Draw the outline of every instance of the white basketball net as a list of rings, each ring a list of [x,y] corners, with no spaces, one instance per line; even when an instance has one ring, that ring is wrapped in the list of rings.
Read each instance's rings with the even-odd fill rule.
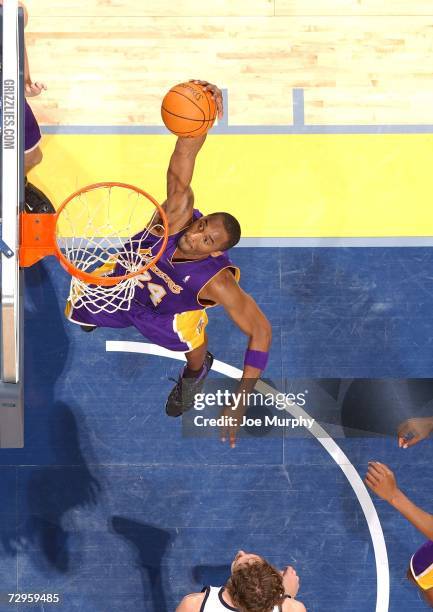
[[[112,313],[121,310],[129,310],[135,291],[138,282],[135,277],[121,281],[116,285],[107,287],[95,285],[89,285],[77,278],[72,277],[70,287],[69,300],[74,308],[79,308],[83,306],[92,313],[96,314],[102,312]]]
[[[59,216],[56,231],[57,242],[65,258],[81,271],[93,274],[97,277],[117,275],[121,276],[137,272],[153,259],[147,240],[151,235],[149,227],[152,226],[152,232],[163,227],[159,224],[153,225],[152,221],[157,217],[157,211],[153,203],[140,193],[124,187],[104,187],[80,194],[67,204]],[[120,280],[116,285],[108,286],[88,283],[72,275],[69,300],[73,308],[84,307],[94,314],[102,312],[112,313],[119,310],[129,310],[140,276]],[[152,245],[153,254],[157,253],[163,240],[163,236],[153,236]]]

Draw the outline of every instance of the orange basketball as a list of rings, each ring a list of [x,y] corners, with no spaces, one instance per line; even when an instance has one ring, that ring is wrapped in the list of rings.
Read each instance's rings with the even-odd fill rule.
[[[161,113],[163,121],[166,126],[170,131],[178,136],[187,137],[191,137],[200,136],[206,133],[212,126],[216,117],[216,104],[210,92],[204,90],[203,86],[190,82],[186,82],[177,85],[171,88],[164,98],[161,107]]]

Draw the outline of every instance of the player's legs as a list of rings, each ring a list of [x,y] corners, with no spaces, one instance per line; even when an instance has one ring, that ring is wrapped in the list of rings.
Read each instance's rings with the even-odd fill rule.
[[[194,404],[194,399],[197,394],[202,392],[203,386],[206,378],[212,366],[214,358],[212,354],[204,349],[204,356],[200,354],[201,364],[197,370],[191,370],[188,365],[183,368],[175,385],[169,395],[166,405],[166,412],[168,416],[176,417],[180,416],[192,408]]]
[[[53,205],[45,194],[33,184],[27,181],[27,176],[25,182],[25,212],[37,214],[51,214],[55,213],[55,209]]]
[[[423,595],[426,602],[433,608],[433,588],[430,589],[426,591],[423,591]]]
[[[148,339],[158,345],[173,351],[181,351],[185,353],[187,364],[181,371],[175,386],[170,393],[166,405],[166,412],[168,416],[177,417],[191,408],[193,404],[194,395],[200,391],[213,362],[213,356],[207,350],[207,337],[205,331],[208,320],[205,310],[190,311],[171,315],[164,316],[140,307],[136,311],[133,306],[130,313],[135,327]]]
[[[426,541],[421,547],[412,557],[407,573],[407,578],[420,589],[426,602],[433,608],[433,541]]]
[[[33,168],[41,162],[43,157],[42,152],[38,144],[36,148],[25,152],[25,158],[24,156],[25,166],[25,175]]]
[[[42,152],[39,145],[41,138],[41,133],[35,117],[29,105],[25,101],[25,128],[24,132],[25,136],[25,150],[24,154],[25,170],[25,175],[33,168],[42,161]],[[43,192],[28,181],[26,176],[25,187],[25,212],[40,214],[55,213],[55,209],[51,202]]]
[[[207,352],[208,342],[208,338],[206,333],[204,333],[204,341],[201,345],[185,354],[187,366],[182,376],[191,377],[198,376],[202,370],[205,360]]]
[[[423,591],[424,598],[429,605],[430,603],[430,607],[433,608],[433,589],[429,589],[428,591]]]
[[[64,314],[69,321],[78,325],[85,331],[90,331],[98,327],[121,328],[131,327],[133,324],[130,319],[127,312],[120,310],[112,313],[102,312],[92,313],[84,306],[77,308],[72,306],[71,301],[68,299],[66,303]]]
[[[91,331],[96,327],[114,327],[121,328],[133,325],[145,338],[164,348],[185,353],[187,364],[182,370],[175,386],[172,390],[166,404],[166,411],[169,416],[178,417],[192,407],[195,394],[200,392],[206,377],[212,366],[213,356],[207,350],[207,338],[205,330],[208,320],[205,310],[190,311],[174,315],[160,315],[149,309],[138,307],[132,302],[129,311],[118,311],[111,313],[102,312],[94,313],[89,312],[84,306],[73,308],[70,300],[67,301],[65,312],[66,317],[72,322],[78,324],[87,331]]]
[[[201,344],[193,349],[185,353],[187,364],[181,371],[176,384],[170,393],[166,405],[166,412],[168,416],[177,417],[190,410],[193,404],[195,395],[201,392],[205,379],[211,368],[213,363],[213,355],[207,350],[208,344],[207,335],[203,327],[201,335]]]
[[[408,580],[420,590],[426,602],[433,608],[433,588],[426,590],[421,589],[412,574],[411,568],[409,566],[406,576]]]
[[[128,315],[132,323],[141,334],[146,338],[157,345],[173,351],[178,351],[184,353],[192,351],[202,345],[205,337],[204,330],[207,323],[207,317],[205,311],[201,310],[182,313],[175,315],[167,315],[159,314],[153,309],[143,307],[132,302]],[[192,363],[193,367],[200,360],[198,352]]]
[[[166,349],[185,353],[187,364],[182,370],[177,381],[168,398],[166,405],[166,412],[169,416],[178,417],[192,407],[195,394],[200,392],[206,377],[213,364],[213,356],[207,350],[207,337],[205,331],[208,320],[205,310],[188,311],[174,315],[161,315],[154,311],[132,303],[129,311],[122,316],[127,317],[140,333],[150,341]],[[80,314],[80,323],[91,324],[90,316],[84,312]],[[111,318],[118,313],[103,316]],[[92,320],[95,316],[91,315]]]

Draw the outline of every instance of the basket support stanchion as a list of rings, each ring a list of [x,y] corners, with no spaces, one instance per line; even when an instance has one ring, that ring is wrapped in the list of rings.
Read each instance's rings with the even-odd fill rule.
[[[19,262],[21,267],[28,267],[36,263],[43,258],[50,255],[55,255],[56,251],[55,246],[55,230],[57,214],[36,214],[20,213],[20,220],[21,242],[19,252]]]

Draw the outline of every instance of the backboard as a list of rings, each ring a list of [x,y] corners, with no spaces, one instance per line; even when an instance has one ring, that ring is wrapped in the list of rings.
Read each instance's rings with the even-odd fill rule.
[[[23,400],[23,303],[24,279],[18,263],[19,235],[19,213],[24,207],[24,73],[24,21],[22,8],[18,9],[16,0],[5,0],[0,8],[1,34],[1,189],[0,197],[1,209],[1,276],[0,301],[1,319],[0,392],[0,448],[14,448],[23,446],[24,411]]]

